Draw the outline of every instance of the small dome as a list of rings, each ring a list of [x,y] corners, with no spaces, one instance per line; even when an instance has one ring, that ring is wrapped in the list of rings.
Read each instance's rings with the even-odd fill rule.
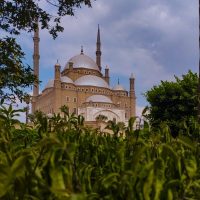
[[[72,62],[73,64],[73,68],[86,68],[95,70],[99,70],[98,66],[97,65],[93,59],[86,55],[82,53],[82,54],[77,55],[71,58],[67,63],[65,67],[65,69],[68,69],[69,67],[69,63]]]
[[[51,81],[50,79],[45,87],[45,89],[49,88],[54,87],[54,80],[52,78]]]
[[[125,91],[124,87],[122,85],[118,84],[112,88],[114,89],[112,90],[121,90]]]
[[[109,87],[106,81],[103,79],[97,76],[91,75],[87,75],[83,76],[77,79],[75,82],[76,85],[87,86],[95,86],[100,87],[109,88]]]
[[[70,78],[66,76],[62,76],[61,78],[61,82],[68,83],[73,83],[73,82]]]
[[[102,95],[93,95],[89,97],[86,99],[86,102],[101,102],[108,103],[112,103],[111,99],[106,96]]]

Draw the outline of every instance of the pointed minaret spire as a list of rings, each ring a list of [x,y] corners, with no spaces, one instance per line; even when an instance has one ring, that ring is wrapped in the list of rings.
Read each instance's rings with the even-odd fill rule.
[[[39,31],[38,22],[37,24],[37,28],[34,32],[34,38],[33,36],[34,46],[33,60],[33,64],[34,74],[39,80],[39,61],[40,57],[39,52],[39,40],[40,42],[39,35]],[[39,85],[38,83],[34,83],[33,92],[33,96],[38,96],[39,94]]]
[[[97,43],[101,43],[100,38],[100,28],[98,23],[98,27],[97,38]]]
[[[81,46],[81,56],[83,53],[83,46]]]
[[[101,70],[101,46],[100,33],[100,29],[98,24],[97,40],[96,45],[96,64],[98,65],[100,72]]]
[[[118,77],[118,86],[120,84],[119,79]]]

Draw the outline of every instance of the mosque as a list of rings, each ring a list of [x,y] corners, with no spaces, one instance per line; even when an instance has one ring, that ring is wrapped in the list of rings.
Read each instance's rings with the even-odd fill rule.
[[[113,88],[110,84],[109,68],[106,65],[104,73],[101,64],[101,47],[100,30],[98,25],[96,48],[96,61],[95,61],[84,53],[83,48],[79,54],[74,56],[67,61],[66,65],[62,68],[59,63],[56,63],[54,67],[54,78],[48,81],[44,89],[39,94],[39,84],[35,83],[33,88],[32,107],[32,114],[38,109],[47,114],[60,113],[60,107],[64,105],[68,106],[69,112],[84,116],[86,123],[90,124],[94,123],[99,115],[103,115],[107,117],[108,120],[114,120],[117,122],[122,122],[126,123],[130,117],[135,116],[136,108],[136,102],[134,80],[135,80],[132,74],[129,80],[130,84],[130,88],[128,92],[119,82]],[[34,74],[39,78],[39,58],[40,60],[39,51],[39,30],[36,30],[33,37],[34,45],[33,63],[34,65]]]

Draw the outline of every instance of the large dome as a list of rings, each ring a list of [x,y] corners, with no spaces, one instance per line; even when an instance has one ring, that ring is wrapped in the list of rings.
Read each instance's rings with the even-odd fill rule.
[[[67,63],[65,67],[65,69],[68,69],[69,67],[69,63],[72,62],[73,64],[73,68],[86,68],[95,70],[99,70],[99,69],[97,65],[93,59],[86,55],[82,53],[80,54],[75,56],[70,59]]]
[[[86,102],[99,102],[108,103],[112,103],[111,99],[106,96],[102,95],[93,95],[89,97],[86,99]]]
[[[76,85],[85,86],[95,86],[100,87],[109,88],[109,87],[106,81],[103,79],[97,76],[91,75],[87,75],[83,76],[77,79],[75,82]]]

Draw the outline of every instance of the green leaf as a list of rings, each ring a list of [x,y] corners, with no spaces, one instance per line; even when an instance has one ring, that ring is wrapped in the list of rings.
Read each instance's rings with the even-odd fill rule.
[[[151,193],[153,188],[152,184],[153,186],[154,176],[154,172],[152,168],[149,172],[148,177],[147,175],[147,180],[146,178],[143,186],[143,191],[144,199],[147,200],[151,200]]]
[[[11,167],[11,176],[18,177],[24,175],[25,171],[24,169],[25,169],[26,164],[28,157],[29,156],[25,156],[23,155],[19,157],[14,161],[14,162]]]
[[[171,189],[170,188],[167,192],[167,199],[169,200],[173,200],[173,194]]]
[[[118,182],[119,174],[117,173],[112,173],[108,174],[105,178],[102,179],[102,183],[103,187],[107,189],[117,184]]]
[[[50,168],[51,185],[51,190],[56,196],[61,197],[59,196],[64,197],[68,197],[70,196],[67,190],[66,191],[63,175],[62,170],[58,167],[56,168]]]
[[[194,142],[188,137],[181,135],[178,137],[178,140],[180,143],[186,147],[190,148],[191,150],[195,150],[196,148],[196,143]]]

